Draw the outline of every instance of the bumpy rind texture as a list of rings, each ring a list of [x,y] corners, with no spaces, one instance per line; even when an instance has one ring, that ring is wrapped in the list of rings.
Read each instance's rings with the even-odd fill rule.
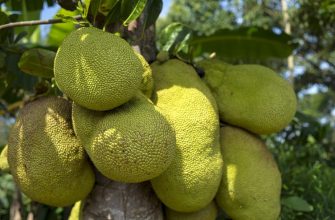
[[[115,109],[105,112],[98,112],[85,109],[75,104],[73,106],[73,121],[75,132],[82,142],[96,168],[104,175],[113,180],[124,182],[142,182],[154,178],[163,172],[170,164],[175,154],[176,143],[174,130],[168,123],[166,119],[152,103],[141,92],[127,103]]]
[[[211,202],[211,203],[202,209],[198,211],[194,212],[187,213],[181,212],[177,212],[168,208],[165,209],[166,213],[166,220],[215,220],[218,214],[218,209],[215,203],[216,202]]]
[[[219,206],[234,220],[277,220],[280,212],[281,176],[275,161],[263,142],[259,138],[248,132],[239,128],[230,126],[222,127],[220,137],[221,141],[222,153],[224,164],[222,181],[216,197]]]
[[[157,62],[151,66],[155,83],[155,90],[153,96],[154,103],[168,116],[169,121],[175,130],[176,134],[177,148],[177,153],[170,167],[161,175],[151,181],[153,188],[160,199],[168,208],[181,212],[193,212],[201,209],[208,205],[214,198],[221,179],[222,169],[222,161],[219,143],[219,122],[216,103],[209,90],[200,79],[192,66],[186,64],[178,60],[174,59],[161,64]]]
[[[140,86],[143,72],[143,68],[141,62],[131,47],[126,41],[119,37],[96,28],[90,27],[88,28],[81,28],[70,33],[64,40],[57,52],[55,59],[54,68],[55,79],[59,89],[78,104],[92,110],[110,110],[127,102],[135,95]]]
[[[268,134],[277,132],[287,126],[294,116],[296,111],[297,105],[296,97],[293,89],[291,85],[272,70],[266,67],[258,65],[228,65],[219,60],[206,60],[199,63],[200,67],[204,68],[205,72],[204,80],[211,90],[218,104],[220,116],[220,119],[233,125],[244,128],[252,132],[259,134]]]
[[[0,156],[0,170],[3,172],[9,172],[9,166],[7,156],[8,158],[8,145],[6,145],[2,150]]]
[[[68,206],[86,197],[92,189],[95,179],[93,171],[88,161],[83,147],[75,136],[71,123],[71,103],[62,98],[52,97],[47,98],[41,98],[25,105],[20,112],[16,122],[10,132],[8,146],[8,160],[11,172],[20,189],[29,197],[33,200],[52,206]]]
[[[149,64],[148,63],[142,55],[136,52],[135,52],[142,64],[144,70],[142,75],[142,79],[140,87],[140,90],[146,97],[151,98],[151,97],[153,90],[154,83],[152,75],[152,71]]]

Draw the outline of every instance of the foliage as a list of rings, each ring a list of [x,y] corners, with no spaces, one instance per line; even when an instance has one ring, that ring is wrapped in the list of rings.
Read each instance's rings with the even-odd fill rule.
[[[206,35],[213,34],[216,30],[226,28],[232,28],[231,20],[232,22],[234,15],[232,12],[223,10],[219,0],[211,0],[207,1],[199,0],[192,1],[182,0],[175,0],[172,5],[169,12],[168,17],[168,23],[175,22],[177,21],[186,25],[191,26],[194,30],[202,35]]]
[[[333,181],[335,181],[335,164],[334,143],[335,133],[330,123],[322,124],[316,119],[310,116],[297,112],[296,119],[287,129],[277,136],[268,137],[267,142],[271,149],[274,153],[279,164],[283,179],[283,186],[282,195],[284,203],[282,209],[282,219],[332,219],[335,215],[333,204],[335,204],[335,193],[333,185]],[[292,198],[292,196],[303,200],[302,203],[307,202],[303,207],[307,207],[311,206],[311,208],[301,208],[301,203],[291,205],[284,199]]]

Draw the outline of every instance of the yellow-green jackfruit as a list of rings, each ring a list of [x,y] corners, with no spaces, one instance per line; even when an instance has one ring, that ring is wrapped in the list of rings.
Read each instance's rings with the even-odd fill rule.
[[[6,145],[2,150],[0,156],[0,171],[7,172],[9,172],[9,167],[8,160],[7,156],[8,158],[8,145]]]
[[[88,161],[83,147],[75,135],[71,123],[71,103],[64,99],[59,97],[50,97],[46,98],[41,98],[29,103],[22,108],[16,122],[12,128],[9,136],[8,147],[8,161],[10,169],[15,181],[24,193],[33,200],[52,206],[68,206],[86,197],[92,189],[95,179],[93,171]]]
[[[230,126],[226,126],[221,129],[221,139],[222,155],[224,163],[222,181],[216,197],[219,206],[234,220],[277,220],[280,212],[281,176],[275,161],[263,142],[257,137],[250,133],[239,128]]]
[[[154,190],[162,202],[171,209],[181,212],[193,212],[201,209],[208,205],[214,198],[221,179],[222,169],[222,161],[219,142],[219,121],[216,103],[209,90],[200,79],[192,66],[186,64],[178,60],[174,59],[161,64],[156,62],[151,66],[155,83],[155,89],[153,97],[155,103],[168,118],[176,133],[177,153],[171,164],[165,172],[151,181]]]
[[[83,219],[83,215],[82,210],[83,212],[84,201],[82,200],[83,201],[79,201],[75,203],[71,210],[70,216],[69,216],[68,220],[81,220]]]
[[[131,47],[126,41],[119,37],[96,28],[90,27],[88,28],[81,28],[70,33],[64,40],[57,52],[55,59],[54,68],[55,80],[60,89],[64,93],[79,105],[94,110],[110,110],[127,102],[135,95],[139,88],[142,79],[143,69],[141,62]]]
[[[142,55],[136,52],[135,52],[136,54],[139,58],[142,64],[144,70],[142,76],[142,81],[140,87],[141,92],[146,96],[146,97],[151,98],[151,94],[152,96],[154,81],[153,83],[152,71],[150,67],[150,66]]]
[[[268,134],[277,132],[287,126],[294,116],[297,105],[296,97],[293,89],[291,85],[272,70],[266,67],[258,65],[228,65],[219,60],[205,60],[198,65],[206,70],[204,79],[211,90],[218,103],[220,118],[224,121],[236,126],[241,127],[258,134]]]
[[[218,214],[218,209],[215,203],[216,202],[211,202],[211,203],[202,209],[198,211],[194,212],[187,213],[183,212],[179,212],[166,208],[166,220],[215,220]]]
[[[124,182],[142,182],[154,178],[163,172],[170,164],[175,153],[176,143],[174,131],[165,118],[153,104],[141,92],[127,103],[113,110],[104,112],[99,112],[86,109],[75,104],[73,106],[73,123],[76,134],[82,141],[86,150],[95,166],[103,175],[113,180]]]

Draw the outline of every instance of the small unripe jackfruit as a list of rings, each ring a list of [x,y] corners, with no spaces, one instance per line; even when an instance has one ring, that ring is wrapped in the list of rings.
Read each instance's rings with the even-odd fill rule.
[[[208,205],[213,199],[220,183],[222,171],[222,161],[219,142],[219,121],[216,103],[209,90],[200,79],[192,66],[186,64],[181,61],[174,59],[161,64],[157,62],[151,65],[155,84],[155,91],[153,96],[154,102],[168,118],[171,125],[175,130],[176,134],[177,152],[171,164],[166,171],[156,178],[151,181],[154,190],[162,202],[171,209],[181,212],[193,212],[201,209]]]
[[[287,126],[294,116],[297,105],[296,97],[292,86],[285,80],[272,70],[266,67],[258,65],[232,65],[226,64],[219,60],[207,60],[200,62],[199,66],[205,69],[205,75],[204,80],[210,88],[218,104],[220,116],[220,119],[230,124],[241,127],[258,134],[268,134],[277,132]]]
[[[230,126],[226,126],[221,129],[221,138],[222,155],[224,163],[223,170],[222,181],[216,197],[219,206],[234,220],[277,220],[280,212],[281,176],[275,161],[263,142],[259,138],[252,134],[239,128]]]
[[[83,147],[76,137],[72,128],[71,119],[71,103],[62,98],[52,97],[38,99],[29,103],[22,108],[16,122],[12,128],[9,136],[8,147],[8,161],[11,173],[22,192],[33,200],[52,206],[68,206],[86,197],[93,187],[95,177],[92,169],[88,161]]]
[[[152,71],[149,64],[148,63],[142,55],[136,52],[135,52],[142,64],[144,71],[143,70],[142,81],[140,87],[141,92],[147,97],[150,99],[153,91],[154,81],[153,83]]]
[[[72,208],[68,220],[82,220],[83,218],[83,211],[84,201],[82,200],[77,202],[76,202]]]
[[[75,104],[73,106],[73,123],[76,134],[81,140],[85,148],[96,168],[105,176],[113,180],[124,182],[142,182],[154,178],[163,172],[170,164],[175,154],[175,134],[172,128],[168,123],[166,119],[159,111],[141,92],[127,103],[119,107],[109,111],[103,112],[99,112],[86,109]]]
[[[7,172],[9,172],[8,155],[8,145],[6,145],[2,150],[0,156],[0,171]]]
[[[54,67],[55,80],[60,89],[64,93],[79,105],[94,110],[109,110],[119,106],[130,100],[136,93],[140,86],[143,72],[143,68],[141,62],[129,44],[121,38],[113,34],[105,32],[96,28],[91,27],[87,28],[81,28],[72,32],[65,38],[56,55]]]

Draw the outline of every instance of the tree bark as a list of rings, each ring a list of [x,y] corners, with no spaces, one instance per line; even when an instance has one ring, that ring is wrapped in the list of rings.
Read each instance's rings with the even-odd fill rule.
[[[285,32],[286,33],[290,35],[292,33],[291,30],[291,25],[289,19],[288,8],[286,0],[281,0],[282,12],[283,16],[283,20]],[[292,85],[294,86],[294,57],[295,56],[291,55],[287,58],[288,69],[289,73],[289,79]]]
[[[10,207],[10,219],[15,220],[22,220],[22,216],[21,212],[22,210],[21,197],[21,193],[17,187],[15,185],[15,190],[14,192],[13,199],[12,203]]]
[[[155,220],[162,220],[163,218],[161,204],[154,193],[149,182],[145,182],[136,184],[116,182],[108,179],[97,172],[97,180],[94,189],[85,202],[83,214],[83,219],[86,220]]]
[[[86,220],[162,220],[163,216],[162,205],[152,189],[150,182],[136,183],[123,183],[110,180],[105,177],[96,170],[96,182],[93,190],[86,200],[84,205],[82,218]],[[127,29],[121,29],[122,36],[128,40],[134,49],[141,53],[149,62],[154,60],[156,55],[155,38],[155,27],[153,26],[143,30],[143,15],[138,19],[130,24]],[[120,26],[117,25],[113,27],[108,27],[108,30],[116,29],[120,30]]]

